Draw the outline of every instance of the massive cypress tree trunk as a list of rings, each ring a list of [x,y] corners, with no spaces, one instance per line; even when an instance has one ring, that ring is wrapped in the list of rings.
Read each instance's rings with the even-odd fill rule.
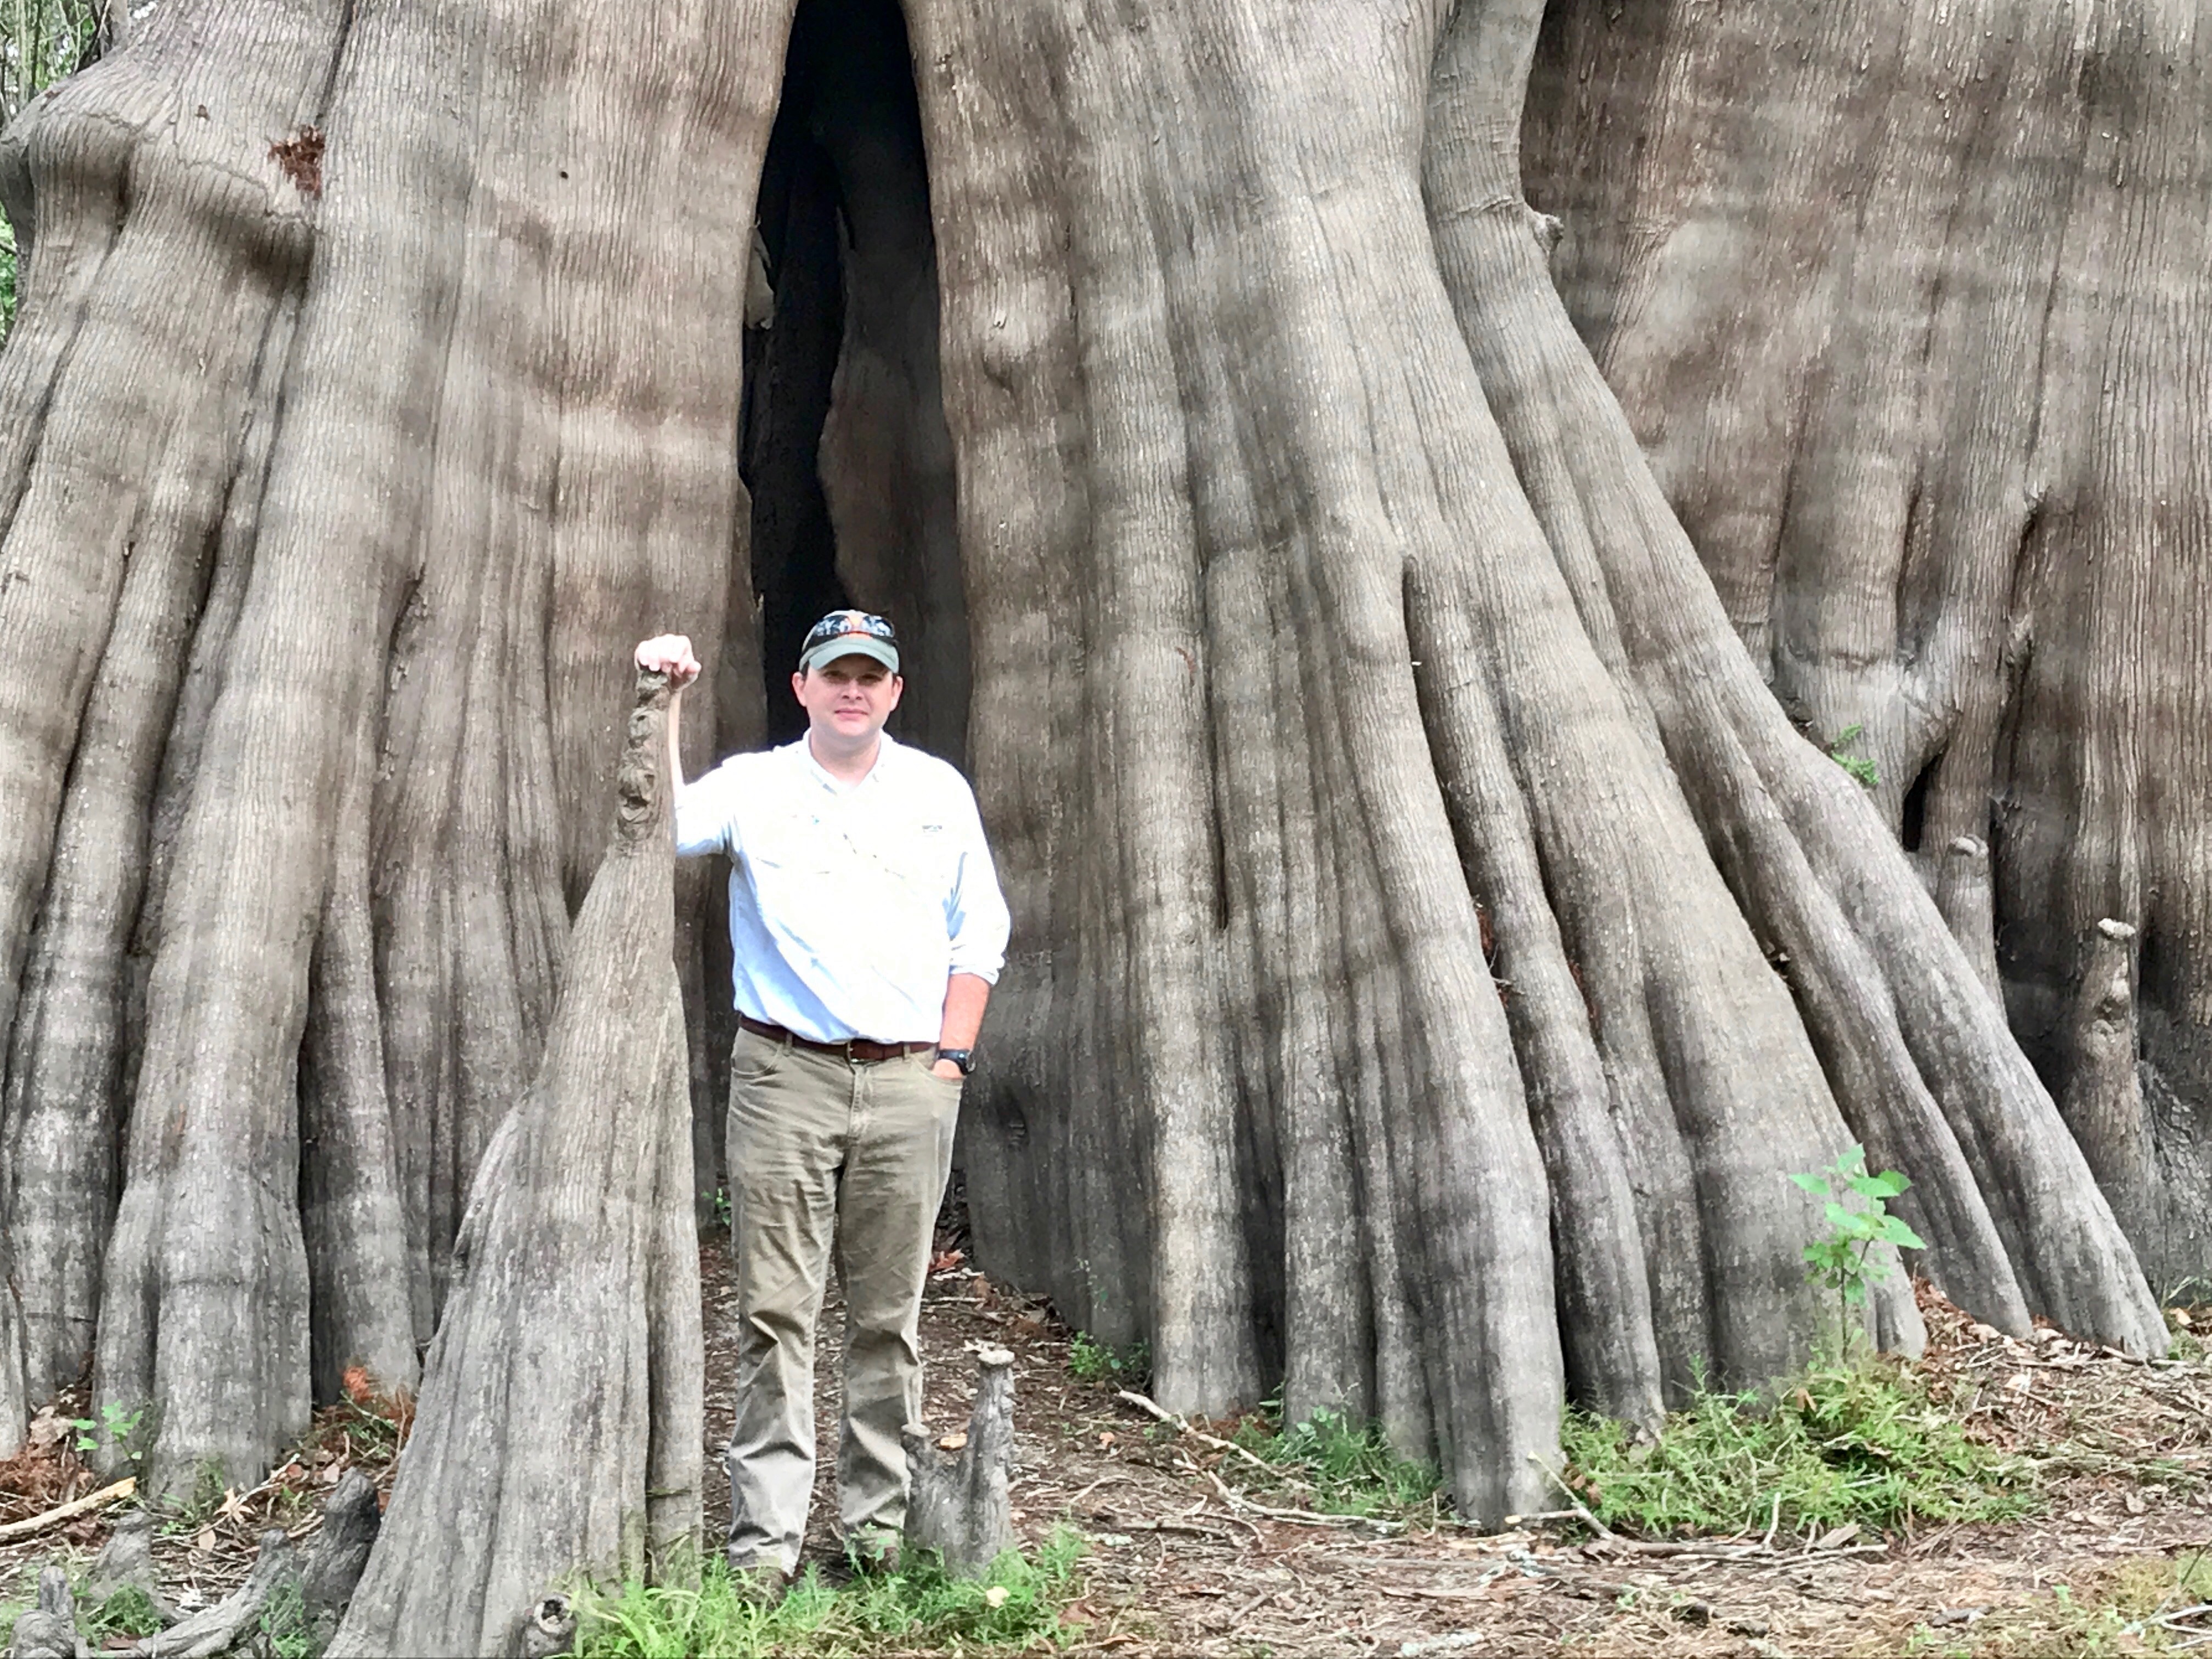
[[[1860,726],[1854,749],[1879,769],[1875,796],[2049,1085],[2159,1286],[2212,1276],[2212,556],[2206,382],[2212,341],[2212,17],[2193,0],[2075,7],[1980,0],[1942,8],[1607,5],[1566,0],[1551,8],[1531,93],[1531,193],[1565,221],[1559,283],[1745,640],[1788,710],[1822,743]]]
[[[967,750],[1018,916],[963,1153],[984,1256],[1110,1340],[1148,1336],[1164,1402],[1217,1409],[1285,1382],[1288,1406],[1379,1417],[1405,1450],[1438,1457],[1470,1514],[1536,1507],[1563,1391],[1644,1419],[1699,1362],[1757,1376],[1802,1355],[1819,1318],[1798,1255],[1820,1219],[1787,1179],[1858,1138],[1911,1172],[1929,1273],[1982,1317],[2018,1331],[2033,1312],[2138,1351],[2163,1342],[2160,1317],[2089,1169],[1977,970],[1871,802],[1772,697],[1545,270],[1551,229],[1521,199],[1517,139],[1541,15],[1535,0],[868,5],[799,25],[806,118],[775,124],[793,5],[685,0],[652,26],[594,0],[168,0],[139,41],[18,120],[0,147],[0,192],[29,248],[24,318],[0,365],[0,1025],[9,1026],[5,1208],[27,1390],[46,1393],[95,1349],[100,1397],[155,1411],[155,1486],[262,1465],[349,1358],[404,1385],[442,1297],[460,1200],[489,1132],[536,1069],[617,747],[632,638],[681,626],[714,662],[725,730],[759,731],[758,676],[809,604],[842,594],[913,618],[931,733]],[[746,348],[744,283],[764,162],[775,323]],[[693,1006],[720,994],[701,960],[715,902],[695,871],[676,896]],[[1909,1346],[1917,1319],[1893,1282],[1874,1311],[1879,1336]]]

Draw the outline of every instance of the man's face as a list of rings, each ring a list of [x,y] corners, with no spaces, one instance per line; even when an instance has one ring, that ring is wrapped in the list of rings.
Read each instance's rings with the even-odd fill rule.
[[[836,659],[793,679],[794,695],[809,716],[812,729],[847,743],[864,741],[877,733],[898,704],[903,681],[872,658],[853,655]]]

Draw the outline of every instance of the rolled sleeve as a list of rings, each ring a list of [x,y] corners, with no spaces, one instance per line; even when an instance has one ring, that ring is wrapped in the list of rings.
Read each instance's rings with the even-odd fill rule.
[[[951,974],[972,975],[994,985],[1002,968],[1011,929],[1011,917],[995,873],[995,867],[971,798],[967,804],[963,848],[954,887],[947,905]]]
[[[678,857],[698,856],[721,851],[735,857],[734,816],[731,810],[730,793],[732,782],[726,765],[716,769],[684,787],[678,794],[673,812],[674,849]]]

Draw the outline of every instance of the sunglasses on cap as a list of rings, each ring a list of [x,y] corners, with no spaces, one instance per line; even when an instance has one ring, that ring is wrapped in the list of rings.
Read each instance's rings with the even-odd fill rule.
[[[801,649],[802,657],[819,646],[837,639],[858,635],[868,637],[896,646],[897,636],[891,623],[879,616],[853,610],[832,613],[816,623],[806,636]]]

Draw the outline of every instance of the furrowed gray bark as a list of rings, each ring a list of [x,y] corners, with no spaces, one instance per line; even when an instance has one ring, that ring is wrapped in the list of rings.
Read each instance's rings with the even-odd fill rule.
[[[620,771],[614,836],[578,918],[540,1071],[525,1097],[499,1127],[479,1170],[454,1252],[455,1274],[390,1506],[331,1654],[498,1654],[514,1651],[538,1597],[580,1572],[610,1578],[696,1569],[703,1469],[703,1367],[692,1182],[689,1057],[673,957],[673,872],[665,763],[665,678],[642,674]]]
[[[1214,1413],[1263,1398],[1377,1420],[1481,1520],[1540,1508],[1563,1394],[1648,1425],[1700,1364],[1747,1381],[1795,1363],[1824,1327],[1798,1255],[1820,1220],[1789,1180],[1856,1139],[1905,1170],[1937,1281],[2006,1329],[2036,1314],[2139,1351],[2165,1338],[2114,1214],[2125,1184],[2188,1191],[2192,939],[2188,758],[2155,801],[2126,733],[2206,729],[2172,679],[2179,628],[2119,686],[2085,567],[2191,616],[2149,530],[2197,523],[2202,490],[2139,526],[2117,459],[2020,517],[2032,459],[2153,439],[2082,410],[2021,447],[2019,380],[1980,380],[1923,422],[1882,320],[1932,306],[1931,362],[1993,361],[2046,327],[2045,375],[2085,388],[2101,370],[2076,356],[2123,198],[2057,140],[2097,111],[2178,123],[2184,90],[2070,74],[2090,52],[2038,13],[2007,34],[1916,16],[1862,73],[1844,33],[1767,1],[1607,16],[1574,0],[1243,0],[1210,8],[1057,0],[823,9],[688,0],[649,31],[602,0],[167,1],[141,38],[0,137],[0,191],[27,246],[23,319],[0,356],[0,1191],[23,1319],[0,1297],[0,1439],[97,1344],[97,1395],[158,1425],[149,1488],[255,1477],[351,1364],[398,1389],[438,1323],[453,1403],[410,1454],[404,1561],[442,1527],[473,1553],[380,1584],[364,1620],[503,1644],[555,1574],[464,1467],[467,1429],[520,1419],[477,1321],[538,1339],[486,1245],[532,1190],[514,1111],[592,1044],[639,1043],[682,1091],[713,1097],[726,1026],[718,884],[698,866],[654,878],[696,1035],[624,999],[564,1025],[598,948],[571,927],[592,875],[635,638],[681,627],[716,672],[685,730],[689,767],[767,729],[767,639],[799,595],[836,591],[897,617],[915,657],[914,736],[969,758],[1018,924],[963,1137],[979,1255],[1108,1342],[1147,1340],[1163,1403]],[[679,1245],[717,1163],[711,1099],[636,1197],[621,1414],[611,1468],[679,1462],[696,1299]],[[540,1483],[569,1565],[617,1563],[689,1524],[636,1489],[555,1479],[496,1434],[484,1449]],[[762,228],[781,258],[750,407],[742,394],[754,210],[784,70],[786,140],[811,144],[804,214]],[[2056,274],[2027,295],[1916,289],[1930,207]],[[1762,32],[1810,31],[1790,109],[1729,80]],[[2150,327],[2103,337],[2154,414],[2197,359],[2146,356]],[[2158,270],[2179,270],[2193,149],[2157,158]],[[1790,300],[1776,329],[1713,314],[1741,267]],[[1978,811],[2001,751],[2017,781],[2087,769],[2007,816]],[[1871,800],[1820,751],[1861,718],[1884,781]],[[2066,940],[2022,928],[2024,882],[2066,883]],[[1884,1343],[1918,1341],[1908,1287],[1892,1279],[1869,1316]],[[2093,799],[2135,827],[2051,851],[2068,812]],[[1895,843],[1908,823],[1960,852],[1921,878]],[[2140,928],[2079,995],[2100,918]],[[2000,981],[2051,1084],[2038,1081],[1988,988]],[[1621,203],[1687,228],[1648,248]],[[1859,356],[1812,353],[1838,317]]]
[[[336,6],[216,6],[191,28],[156,21],[137,51],[64,84],[10,125],[0,144],[0,189],[26,252],[23,319],[0,358],[0,405],[21,413],[0,423],[0,795],[9,801],[9,832],[0,848],[0,1025],[9,1026],[8,1078],[0,1108],[0,1194],[23,1304],[25,1380],[34,1399],[77,1378],[89,1347],[108,1223],[117,1204],[124,945],[138,902],[149,798],[225,495],[245,434],[256,368],[308,249],[307,205],[258,144],[311,114],[337,39]]]
[[[2201,9],[2177,0],[2141,0],[2087,10],[1982,1],[1937,9],[1638,6],[1563,0],[1549,8],[1526,121],[1534,199],[1565,220],[1559,287],[1739,631],[1785,709],[1824,746],[1853,726],[1878,771],[1876,811],[1915,855],[1978,973],[2002,982],[2013,1026],[2052,1096],[2070,1100],[2111,1063],[2075,1041],[2074,1009],[2103,969],[2096,926],[2108,917],[2137,925],[2135,1158],[2096,1169],[2161,1293],[2212,1273],[2212,763],[2203,616],[2212,601],[2212,497],[2202,474],[2212,291],[2206,258],[2212,149],[2203,119],[2212,66]],[[1990,896],[1948,852],[1964,838],[1987,845]]]
[[[331,1393],[349,1364],[382,1388],[414,1380],[413,1345],[433,1329],[445,1257],[489,1123],[513,1102],[533,1065],[588,869],[580,837],[621,702],[620,650],[672,611],[714,650],[744,496],[729,468],[738,386],[727,367],[696,353],[701,319],[740,314],[719,249],[743,246],[783,19],[777,9],[716,12],[702,58],[690,36],[644,51],[573,8],[453,6],[356,10],[342,56],[333,13],[304,91],[310,102],[222,137],[289,216],[257,210],[250,240],[222,214],[191,231],[273,289],[270,343],[194,300],[204,274],[189,261],[148,275],[134,302],[261,355],[283,391],[281,428],[243,417],[259,383],[216,361],[171,393],[232,399],[230,418],[206,424],[244,451],[172,470],[211,500],[199,530],[134,546],[75,743],[27,751],[63,814],[52,857],[12,834],[4,856],[47,866],[26,1015],[15,1023],[9,1206],[35,1253],[32,1382],[42,1391],[76,1376],[104,1279],[98,1389],[125,1410],[151,1407],[154,1487],[189,1484],[210,1461],[243,1480],[303,1426],[313,1383]],[[91,101],[73,116],[66,96],[9,134],[11,205],[28,199],[58,228],[36,240],[31,305],[5,370],[44,371],[58,410],[72,394],[48,333],[86,228],[69,198],[88,139],[121,142],[98,92],[113,84],[149,105],[205,74],[245,88],[279,67],[274,24],[251,7],[173,25],[210,62],[165,63],[149,40],[68,93]],[[65,432],[17,449],[15,532],[68,469],[88,461]],[[129,527],[46,536],[46,552],[75,581],[121,566],[112,543]],[[313,223],[314,281],[296,301],[261,226]],[[90,290],[70,370],[137,350]],[[615,131],[641,100],[665,108],[671,123],[635,159]],[[115,1123],[126,1101],[132,1152],[112,1240]],[[680,216],[692,258],[655,255],[653,216]],[[67,643],[49,622],[26,622],[11,662]],[[264,158],[270,141],[313,120],[325,147]],[[695,723],[695,765],[708,753],[711,720]],[[132,442],[166,428],[110,422]]]
[[[1514,176],[1518,110],[1482,111],[1434,128],[1462,138],[1449,156],[1432,149],[1430,181],[1447,279],[1518,469],[1565,559],[1578,562],[1578,608],[1631,696],[1645,705],[1695,818],[1752,927],[1778,946],[1808,1032],[1844,1095],[1845,1115],[1874,1155],[1915,1172],[1912,1213],[1926,1224],[1931,1275],[1984,1317],[2022,1331],[2030,1309],[2138,1350],[2162,1346],[2164,1325],[2081,1158],[1940,915],[1841,769],[1795,735],[1741,652],[1613,404],[1575,339],[1542,268],[1543,252]],[[1535,45],[1533,7],[1468,11],[1440,65],[1439,77],[1476,90],[1521,80],[1480,70],[1508,52],[1525,64]],[[1800,1042],[1797,1067],[1825,1116],[1829,1090]],[[1771,1091],[1787,1063],[1779,1056],[1739,1073]],[[1708,1018],[1743,1028],[1741,994],[1721,1000]],[[2048,1243],[2040,1224],[2056,1205],[2071,1212]],[[1760,1028],[1794,1036],[1796,1022],[1778,1010]],[[1732,1209],[1724,1225],[1773,1228]],[[1711,901],[1696,908],[1701,920],[1724,913]]]

